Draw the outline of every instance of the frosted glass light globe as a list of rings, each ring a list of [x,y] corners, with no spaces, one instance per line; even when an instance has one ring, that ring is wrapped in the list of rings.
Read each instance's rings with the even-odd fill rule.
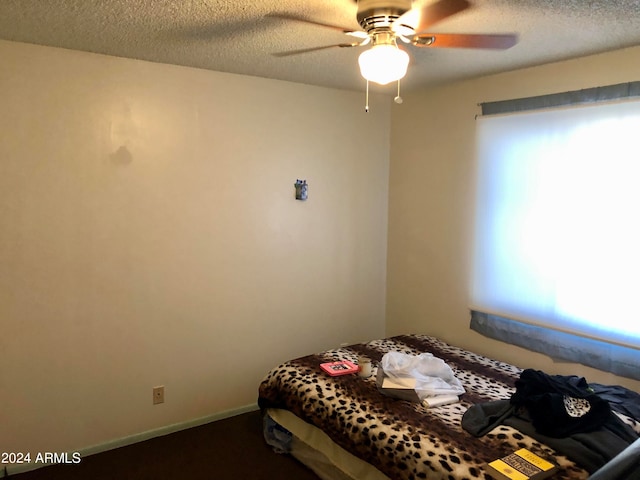
[[[391,44],[383,44],[379,45],[375,45],[371,48],[363,52],[359,57],[359,63],[361,74],[367,80],[383,85],[396,81],[404,77],[406,73],[409,61],[409,56],[406,52]]]

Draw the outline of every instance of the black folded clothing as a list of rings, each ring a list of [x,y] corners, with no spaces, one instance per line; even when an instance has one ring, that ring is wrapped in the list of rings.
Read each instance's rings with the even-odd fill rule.
[[[539,370],[527,369],[521,373],[521,378],[515,382],[516,390],[511,399],[511,403],[518,409],[525,408],[535,429],[541,434],[557,438],[564,437],[574,434],[590,432],[600,428],[611,419],[613,414],[609,403],[595,394],[584,378],[575,376],[549,375]]]

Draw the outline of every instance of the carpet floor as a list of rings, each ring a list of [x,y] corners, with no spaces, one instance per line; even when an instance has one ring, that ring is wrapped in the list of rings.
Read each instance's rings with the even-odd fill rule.
[[[27,472],[6,477],[15,480],[152,480],[175,479],[194,480],[281,480],[319,480],[315,474],[289,455],[275,453],[264,441],[262,434],[262,421],[259,411],[254,411],[105,452],[84,457],[78,465],[54,465]]]

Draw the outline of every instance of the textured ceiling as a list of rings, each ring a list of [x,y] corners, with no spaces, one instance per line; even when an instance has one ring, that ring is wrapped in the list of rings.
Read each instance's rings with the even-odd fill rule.
[[[363,90],[365,81],[359,75],[357,59],[363,48],[334,48],[295,56],[277,57],[274,53],[353,41],[339,31],[305,23],[264,16],[273,12],[283,12],[326,23],[357,29],[356,14],[357,4],[352,0],[0,0],[0,39],[53,46],[145,60],[352,90]],[[592,54],[640,44],[640,0],[471,0],[473,7],[433,26],[431,33],[517,33],[519,44],[506,51],[406,47],[412,59],[402,89],[414,89],[443,82]],[[376,87],[378,91],[394,90],[396,86]],[[423,0],[413,5],[429,4],[432,0]]]

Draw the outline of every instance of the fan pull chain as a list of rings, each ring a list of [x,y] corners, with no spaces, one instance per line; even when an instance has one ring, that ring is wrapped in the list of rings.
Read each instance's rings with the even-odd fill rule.
[[[400,80],[398,80],[397,89],[397,95],[394,99],[394,102],[397,104],[401,104],[403,101],[402,97],[400,95]]]
[[[366,83],[366,97],[365,112],[368,113],[369,111],[369,80],[367,80]]]

